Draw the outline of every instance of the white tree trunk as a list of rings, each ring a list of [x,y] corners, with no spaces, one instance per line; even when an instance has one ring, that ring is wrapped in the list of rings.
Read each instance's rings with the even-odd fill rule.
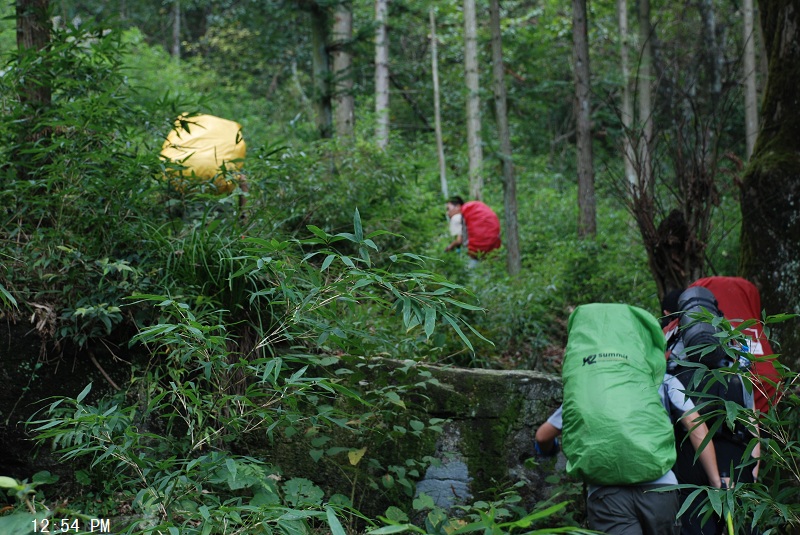
[[[470,197],[477,200],[482,199],[483,178],[482,171],[483,156],[482,151],[480,103],[480,89],[478,65],[477,30],[475,0],[464,0],[463,11],[464,16],[465,66],[465,81],[468,94],[466,110],[467,134],[469,169]]]
[[[349,4],[342,3],[337,6],[334,14],[333,37],[333,51],[332,55],[333,63],[335,115],[335,127],[338,136],[344,138],[352,137],[354,133],[354,105],[352,69],[352,56],[349,49],[353,31],[353,15]]]
[[[596,205],[594,181],[591,125],[590,76],[586,0],[573,0],[573,26],[575,85],[575,95],[574,110],[576,119],[578,188],[578,201],[579,209],[578,232],[581,238],[596,236]]]
[[[619,32],[621,67],[623,82],[623,92],[621,118],[624,130],[623,143],[623,151],[625,175],[627,183],[632,193],[636,184],[636,173],[634,163],[636,158],[634,153],[632,140],[634,112],[632,94],[630,70],[629,49],[628,14],[627,0],[617,0],[617,8]]]
[[[434,8],[430,7],[429,13],[431,42],[432,68],[432,78],[434,98],[434,110],[435,130],[440,180],[443,197],[447,199],[449,195],[446,171],[446,166],[441,121],[441,109],[438,70],[438,45],[436,33],[436,28]]]
[[[388,146],[389,128],[389,53],[387,24],[388,0],[375,0],[376,39],[375,72],[375,100],[376,122],[376,143],[380,149],[384,149]]]
[[[652,96],[651,75],[653,53],[652,52],[652,28],[650,22],[650,9],[649,0],[639,0],[639,36],[642,49],[638,77],[638,117],[641,128],[641,134],[637,141],[638,155],[639,179],[637,195],[644,195],[652,197],[654,190],[651,153],[651,146],[653,138]]]
[[[521,270],[521,263],[517,217],[516,182],[512,157],[512,151],[507,113],[507,98],[503,58],[499,0],[490,0],[490,19],[492,38],[492,57],[495,106],[503,172],[505,235],[505,242],[507,253],[507,269],[510,275],[517,275]]]
[[[744,0],[743,6],[744,16],[744,55],[743,59],[744,79],[746,142],[746,157],[749,159],[753,151],[759,130],[758,119],[758,105],[756,81],[755,41],[753,0]]]

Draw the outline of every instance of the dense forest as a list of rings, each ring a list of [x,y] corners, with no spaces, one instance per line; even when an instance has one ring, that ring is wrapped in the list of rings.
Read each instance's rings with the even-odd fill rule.
[[[454,516],[434,510],[421,523],[411,474],[364,462],[358,492],[388,495],[397,503],[379,519],[360,513],[348,491],[321,499],[313,483],[296,501],[262,462],[237,453],[236,445],[254,432],[278,437],[346,428],[366,443],[372,430],[387,426],[411,385],[395,384],[375,392],[342,385],[336,361],[349,356],[401,359],[450,366],[560,373],[568,315],[584,302],[628,303],[660,316],[664,294],[708,275],[741,276],[755,283],[761,293],[766,330],[780,354],[787,394],[762,422],[763,480],[722,494],[705,491],[707,509],[734,514],[737,529],[785,530],[799,527],[795,370],[799,364],[800,334],[793,314],[800,312],[800,102],[800,11],[795,0],[688,1],[424,0],[18,0],[0,4],[0,215],[0,312],[5,324],[26,324],[43,348],[21,363],[2,347],[2,381],[28,376],[18,403],[0,411],[0,431],[25,435],[75,467],[70,475],[0,473],[9,506],[0,509],[2,533],[30,533],[31,519],[46,509],[51,517],[127,516],[145,519],[125,533],[446,533],[465,526],[499,533],[549,528],[579,531],[581,519],[519,509],[508,493],[502,502],[476,504]],[[247,154],[209,180],[185,177],[180,164],[161,156],[170,131],[203,114],[238,123]],[[444,252],[450,240],[444,202],[453,195],[484,201],[500,215],[504,246],[472,267],[464,252]],[[32,386],[70,354],[70,365],[103,374],[103,385],[70,385],[40,394]],[[347,455],[355,467],[366,450],[328,446],[325,455]],[[436,432],[437,422],[425,422],[416,432]]]

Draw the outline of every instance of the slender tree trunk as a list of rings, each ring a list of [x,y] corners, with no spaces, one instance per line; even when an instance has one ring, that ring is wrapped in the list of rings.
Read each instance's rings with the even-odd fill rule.
[[[51,38],[50,5],[48,0],[16,0],[16,38],[20,63],[26,70],[17,91],[21,106],[20,120],[16,121],[17,133],[17,146],[11,149],[11,157],[16,169],[16,176],[21,181],[30,179],[35,175],[37,168],[24,153],[26,146],[42,132],[42,124],[35,119],[52,104],[52,83],[49,65],[49,54],[43,52],[49,47]]]
[[[578,231],[579,237],[584,238],[596,236],[596,204],[594,182],[591,125],[590,77],[586,0],[573,0],[573,23],[575,95],[574,108],[576,120],[578,187],[578,204],[579,208]]]
[[[702,38],[704,42],[704,50],[706,58],[706,69],[709,75],[709,90],[713,98],[718,98],[722,90],[722,72],[724,60],[722,50],[718,43],[716,18],[713,4],[713,0],[700,0],[699,5],[700,14],[704,29]]]
[[[330,85],[331,73],[327,46],[328,42],[328,18],[325,8],[314,2],[311,5],[312,33],[312,56],[314,87],[314,100],[316,115],[316,121],[319,133],[322,138],[330,138],[332,134],[332,109]]]
[[[637,140],[639,176],[638,194],[653,198],[654,194],[654,184],[651,153],[653,138],[652,81],[652,74],[651,76],[653,61],[652,40],[653,34],[650,22],[650,9],[649,0],[639,0],[639,8],[638,17],[640,42],[642,46],[638,77],[638,119],[641,126],[641,134]]]
[[[174,0],[173,5],[173,14],[172,39],[171,56],[176,59],[180,59],[181,55],[181,11],[180,0]]]
[[[49,15],[49,0],[16,0],[16,35],[18,51],[21,55],[30,54],[37,54],[49,46],[51,26]],[[48,75],[46,67],[25,77],[23,84],[19,89],[19,97],[22,103],[30,108],[32,114],[39,109],[51,105],[51,84],[49,80],[43,79]]]
[[[434,8],[430,7],[429,13],[431,42],[432,70],[434,101],[434,110],[435,130],[440,179],[442,194],[445,199],[449,198],[444,149],[441,120],[441,112],[439,82],[438,71],[438,42],[436,32],[436,26]]]
[[[388,0],[375,0],[376,33],[375,64],[375,99],[376,125],[376,141],[379,148],[384,149],[388,146],[389,130],[389,47],[387,26]]]
[[[353,16],[350,4],[341,3],[337,6],[334,14],[333,38],[334,42],[332,55],[333,63],[333,72],[335,83],[335,119],[337,135],[342,138],[352,138],[354,131],[354,108],[352,58],[350,47],[353,31]]]
[[[496,116],[503,172],[504,207],[505,223],[505,241],[507,252],[507,269],[510,275],[517,275],[521,270],[521,261],[517,215],[516,182],[512,156],[512,151],[507,113],[507,99],[503,58],[499,0],[490,0],[490,11],[492,42],[492,57],[494,84],[494,92]]]
[[[758,133],[758,111],[756,81],[755,48],[754,17],[753,0],[744,0],[743,5],[744,17],[744,50],[743,57],[745,106],[746,146],[746,157],[749,159],[753,151]]]
[[[481,130],[480,97],[480,89],[478,63],[477,34],[477,26],[475,0],[463,0],[465,55],[464,59],[465,67],[465,81],[468,94],[467,98],[466,115],[469,169],[470,198],[478,200],[482,199],[483,179],[483,173],[482,169],[483,161]]]
[[[797,89],[800,85],[800,12],[796,0],[760,0],[759,7],[769,71],[762,107],[762,124],[752,156],[744,177],[741,193],[742,226],[741,237],[740,274],[757,285],[761,291],[762,305],[768,314],[789,312],[800,313],[800,282],[798,262],[800,247],[800,107],[797,103]],[[771,326],[774,335],[781,344],[784,363],[794,370],[800,363],[800,332],[796,320]]]
[[[632,139],[634,114],[631,83],[629,54],[628,11],[627,0],[617,0],[617,8],[619,31],[621,68],[623,83],[623,93],[621,118],[624,130],[623,145],[624,166],[626,181],[632,193],[636,185],[635,156]]]

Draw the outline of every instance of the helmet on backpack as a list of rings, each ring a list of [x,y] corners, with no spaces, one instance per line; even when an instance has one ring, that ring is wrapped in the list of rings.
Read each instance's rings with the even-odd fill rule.
[[[724,350],[721,339],[716,335],[722,330],[712,324],[697,318],[697,314],[705,312],[715,316],[722,316],[716,299],[711,291],[703,287],[690,287],[681,294],[678,299],[678,308],[681,312],[680,323],[680,330],[685,354],[676,356],[693,362],[703,364],[710,368],[730,367],[733,361]]]

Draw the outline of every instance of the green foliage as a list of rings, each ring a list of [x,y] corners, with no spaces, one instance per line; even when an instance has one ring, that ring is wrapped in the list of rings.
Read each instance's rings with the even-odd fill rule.
[[[619,89],[614,13],[610,5],[592,5],[595,147],[600,160],[611,160],[598,189],[598,240],[577,241],[571,134],[570,13],[561,2],[503,4],[504,49],[516,166],[524,275],[508,278],[500,255],[468,270],[461,256],[441,254],[446,237],[430,123],[432,114],[427,2],[392,1],[390,19],[403,38],[391,40],[393,64],[392,143],[385,153],[374,148],[370,118],[373,50],[371,6],[355,3],[354,79],[358,114],[354,142],[319,141],[308,104],[311,82],[306,13],[283,1],[224,5],[200,0],[183,5],[183,59],[167,55],[169,5],[148,0],[138,3],[60,1],[52,46],[39,58],[14,57],[0,72],[0,207],[0,302],[11,317],[36,313],[44,337],[89,349],[132,328],[152,359],[133,364],[128,390],[116,397],[93,399],[91,394],[51,401],[49,414],[37,416],[39,437],[75,464],[80,506],[104,515],[135,512],[142,521],[128,532],[212,533],[328,530],[338,535],[358,521],[358,496],[374,493],[401,503],[413,495],[415,480],[432,460],[409,455],[404,463],[388,464],[379,453],[409,439],[430,440],[443,422],[425,417],[402,422],[393,416],[423,397],[432,379],[411,365],[392,371],[390,383],[353,386],[346,379],[364,378],[382,355],[472,366],[523,367],[557,372],[565,319],[573,306],[590,301],[627,302],[656,311],[655,293],[638,233],[604,181],[616,176],[621,128],[615,108]],[[247,208],[240,211],[237,198],[171,191],[157,179],[163,168],[157,156],[164,136],[178,113],[201,110],[241,122],[249,148]],[[769,482],[709,495],[710,510],[735,505],[736,527],[751,519],[768,526],[773,518],[795,522],[796,400],[788,393],[777,410],[764,420]],[[451,192],[466,192],[463,110],[462,20],[458,1],[436,2],[445,142]],[[509,492],[501,499],[465,507],[454,517],[417,500],[418,524],[395,508],[378,532],[410,530],[518,532],[570,517],[565,507],[528,515]],[[282,479],[280,468],[232,451],[245,436],[305,438],[306,453],[321,467],[335,466],[350,483],[341,495],[327,496],[306,478]],[[677,50],[666,66],[672,87],[695,87],[694,51],[673,43],[696,43],[692,16],[671,17],[675,6],[661,6],[664,23],[658,26],[665,52]],[[709,238],[709,260],[718,273],[735,273],[738,218],[736,191],[725,185]],[[741,107],[703,96],[695,104],[704,111],[693,126],[713,126],[719,147],[740,148]],[[34,115],[16,98],[20,81],[43,76],[53,84],[53,106]],[[487,158],[485,198],[503,216],[497,159]],[[0,53],[14,50],[13,18],[0,21]],[[34,479],[24,493],[39,515],[49,514],[32,493],[46,481]],[[482,63],[488,66],[488,30],[480,30]],[[485,83],[483,117],[492,118],[492,97]],[[339,358],[365,358],[350,372],[339,366]],[[74,16],[100,21],[102,27],[74,26]],[[675,167],[661,156],[659,172],[673,177]],[[721,10],[722,21],[732,26],[737,12]],[[490,157],[496,142],[490,133],[483,138]],[[0,522],[31,522],[20,512]],[[124,4],[124,20],[108,16]],[[725,184],[737,171],[725,166]],[[11,15],[12,6],[4,3],[0,15]],[[665,198],[676,181],[665,180]]]
[[[32,523],[43,520],[47,523],[54,513],[46,509],[42,510],[41,504],[37,504],[37,499],[41,501],[43,496],[38,490],[39,486],[53,483],[58,480],[58,476],[54,476],[45,470],[33,475],[31,483],[26,480],[20,482],[8,476],[0,476],[0,489],[5,489],[9,496],[13,496],[20,509],[9,515],[0,516],[0,529],[4,534],[13,535],[28,535],[31,531]]]
[[[513,490],[505,493],[498,500],[490,502],[480,501],[468,506],[460,506],[454,511],[448,511],[436,506],[431,498],[423,493],[413,501],[414,514],[422,517],[422,522],[410,524],[408,515],[396,508],[387,509],[386,515],[379,518],[386,526],[370,530],[369,535],[386,535],[396,533],[409,532],[427,535],[444,535],[479,532],[497,534],[513,533],[517,531],[528,534],[561,533],[585,534],[593,532],[577,527],[568,526],[554,528],[546,525],[547,521],[566,507],[569,502],[563,502],[528,513],[516,505],[520,497]]]
[[[696,369],[689,393],[698,397],[697,410],[704,411],[699,419],[709,425],[709,440],[722,425],[731,429],[740,424],[752,434],[741,459],[732,466],[731,475],[739,470],[754,470],[758,461],[757,479],[755,483],[736,482],[731,488],[721,489],[684,485],[692,491],[682,506],[679,514],[685,514],[690,508],[699,507],[699,514],[704,518],[725,518],[730,532],[741,533],[753,530],[765,533],[800,526],[800,508],[797,504],[800,476],[795,459],[800,455],[797,410],[800,399],[792,386],[797,380],[797,374],[783,366],[772,356],[767,356],[775,365],[780,374],[779,397],[771,405],[768,413],[755,415],[753,410],[729,401],[717,399],[706,391],[715,381],[726,385],[731,374],[740,373],[750,378],[751,372],[740,369],[737,363],[732,368],[710,369],[698,364],[682,363]],[[736,362],[742,356],[752,359],[753,355],[740,350],[742,344],[747,344],[748,338],[744,331],[758,320],[749,320],[733,328],[727,320],[704,313],[696,314],[695,321],[707,321],[720,328],[719,339],[727,354]],[[770,325],[792,319],[797,315],[782,315],[764,317],[763,324],[765,334],[769,335]],[[701,376],[708,377],[707,388],[701,392],[698,387]],[[705,352],[713,350],[715,346],[690,348],[686,350]]]
[[[224,279],[231,288],[238,279],[247,278],[246,292],[252,305],[270,309],[271,323],[256,326],[257,342],[249,349],[236,344],[223,321],[227,314],[215,308],[216,299],[198,300],[194,306],[165,296],[137,294],[132,298],[137,304],[153,303],[159,311],[159,322],[143,326],[131,342],[147,345],[153,358],[132,373],[130,392],[88,403],[91,385],[75,398],[60,398],[48,405],[46,416],[31,423],[40,443],[49,443],[65,459],[81,467],[75,478],[123,501],[141,517],[126,533],[142,533],[179,527],[183,533],[214,533],[230,524],[243,534],[272,525],[289,532],[322,520],[336,530],[337,515],[351,507],[357,477],[354,473],[350,499],[327,497],[311,481],[291,479],[279,485],[280,471],[252,458],[230,453],[231,448],[254,433],[274,440],[301,432],[312,439],[311,458],[338,458],[346,452],[350,467],[365,466],[361,477],[373,478],[370,486],[390,491],[396,487],[408,496],[413,495],[413,481],[426,465],[410,459],[405,465],[383,466],[378,458],[364,453],[381,451],[385,442],[439,430],[439,420],[411,420],[407,427],[391,423],[393,413],[406,406],[403,397],[432,380],[423,372],[412,382],[375,385],[361,393],[343,385],[332,370],[324,375],[311,375],[312,370],[325,370],[337,364],[339,358],[323,356],[335,348],[348,354],[375,354],[398,338],[396,334],[369,330],[363,307],[374,316],[384,311],[401,320],[406,333],[419,332],[417,344],[431,338],[438,323],[454,328],[466,345],[471,343],[459,325],[468,325],[447,308],[476,308],[451,297],[462,288],[420,268],[424,259],[409,253],[389,257],[390,264],[413,267],[412,271],[395,272],[375,266],[371,255],[379,250],[374,240],[384,232],[365,234],[356,210],[351,233],[328,234],[317,227],[309,227],[314,237],[295,242],[246,238],[237,258],[229,258]],[[325,430],[346,429],[361,437],[357,446],[335,446]],[[103,325],[102,306],[75,309],[74,317],[91,318]],[[356,416],[337,407],[340,398],[369,409]],[[353,257],[332,248],[341,241],[356,251]],[[284,340],[292,343],[290,350],[277,351]],[[310,262],[317,257],[325,257],[319,266]],[[304,247],[314,248],[298,260]]]

